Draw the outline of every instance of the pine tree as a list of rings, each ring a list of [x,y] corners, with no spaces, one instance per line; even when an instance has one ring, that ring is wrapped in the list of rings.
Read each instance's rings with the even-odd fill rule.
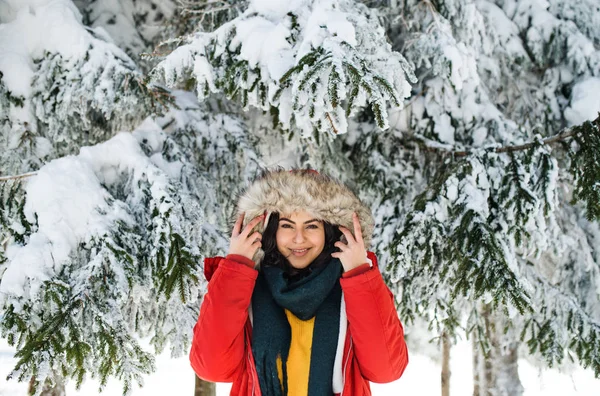
[[[91,43],[87,50],[70,54],[45,52],[32,71],[29,88],[21,98],[9,90],[20,76],[3,74],[1,120],[4,143],[2,169],[9,175],[37,169],[35,177],[23,183],[24,189],[12,179],[3,182],[0,215],[2,282],[2,333],[17,349],[18,364],[11,376],[31,381],[32,391],[42,393],[42,385],[71,377],[80,385],[87,374],[99,379],[102,388],[110,376],[122,379],[126,391],[154,368],[153,356],[140,347],[137,337],[150,337],[157,354],[168,345],[174,357],[186,351],[197,316],[202,274],[200,256],[213,255],[226,244],[222,231],[227,226],[232,208],[226,197],[232,185],[240,185],[258,172],[250,164],[258,164],[251,141],[246,138],[244,122],[226,114],[218,105],[201,107],[184,93],[168,93],[155,86],[150,92],[133,62],[107,39],[102,30],[85,31],[71,2],[64,2],[53,10],[69,21],[84,43]],[[116,129],[127,129],[140,122],[155,100],[172,110],[144,122],[133,134],[115,134]],[[15,129],[35,125],[30,142],[15,144]],[[18,31],[27,21],[17,19],[6,26]],[[37,13],[42,20],[46,4],[40,4]],[[21,273],[23,264],[32,268],[31,272]],[[215,187],[215,180],[223,182],[221,189]],[[81,149],[82,144],[98,145]]]
[[[598,41],[588,24],[600,15],[597,6],[583,18],[578,6],[555,0],[546,6],[526,1],[464,3],[459,1],[407,2],[388,19],[388,33],[394,44],[416,68],[415,94],[403,111],[394,114],[396,129],[390,134],[379,134],[367,123],[351,156],[362,171],[363,186],[372,190],[375,215],[383,221],[378,245],[389,265],[388,277],[398,294],[400,316],[406,319],[425,317],[437,334],[462,329],[476,338],[479,351],[493,367],[488,373],[480,372],[481,395],[503,383],[505,388],[495,390],[519,395],[519,385],[505,386],[519,379],[507,377],[506,347],[522,341],[529,351],[554,366],[568,356],[598,373],[599,294],[588,284],[598,277],[596,244],[598,232],[597,167],[598,120],[567,129],[563,128],[597,116],[581,114],[583,99],[575,95],[576,88],[591,84],[598,75],[598,53],[591,44]],[[495,340],[487,335],[487,314],[502,330]],[[401,147],[395,153],[390,147]]]

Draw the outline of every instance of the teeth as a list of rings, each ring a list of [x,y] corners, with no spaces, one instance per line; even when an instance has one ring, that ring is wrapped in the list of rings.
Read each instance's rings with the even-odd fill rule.
[[[300,250],[293,250],[293,252],[297,252],[300,253],[305,251],[309,249],[302,249]]]

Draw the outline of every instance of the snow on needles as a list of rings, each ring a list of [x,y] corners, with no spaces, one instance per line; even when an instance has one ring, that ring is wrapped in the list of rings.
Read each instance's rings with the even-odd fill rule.
[[[291,45],[285,40],[290,33],[290,29],[281,24],[276,24],[264,18],[256,17],[255,18],[243,20],[237,26],[237,34],[231,44],[231,48],[236,48],[241,44],[240,55],[241,59],[248,61],[249,67],[253,68],[265,65],[272,79],[279,79],[294,63],[294,58]]]
[[[3,55],[0,59],[0,70],[4,75],[5,84],[14,95],[29,97],[31,85],[31,79],[36,70],[34,64],[34,60],[42,58],[45,52],[58,53],[65,58],[82,57],[95,39],[89,34],[81,23],[81,14],[71,1],[63,0],[38,0],[36,1],[8,1],[8,5],[14,14],[14,19],[9,21],[0,18],[0,51]],[[105,43],[112,52],[116,51],[127,57],[119,48],[111,44]],[[5,10],[7,17],[11,15]]]
[[[116,222],[131,224],[133,220],[127,210],[125,203],[113,200],[104,187],[115,183],[123,173],[136,174],[138,178],[145,173],[152,182],[153,196],[161,195],[161,191],[168,183],[167,175],[152,163],[144,154],[135,136],[129,133],[120,133],[105,143],[83,148],[78,156],[68,156],[53,161],[41,168],[37,175],[30,179],[26,187],[27,202],[25,208],[25,213],[29,222],[33,223],[37,220],[38,228],[25,246],[14,244],[7,249],[8,266],[0,284],[0,294],[16,298],[33,299],[44,281],[51,278],[60,271],[62,266],[79,245],[88,243],[95,238],[104,236],[114,227]]]
[[[589,120],[594,120],[600,114],[600,95],[598,94],[600,91],[600,78],[596,77],[590,77],[579,82],[573,87],[570,106],[564,112],[565,117],[570,125],[577,125]]]
[[[137,67],[125,52],[113,44],[103,28],[89,29],[82,24],[82,16],[71,0],[55,0],[3,1],[0,20],[0,85],[4,85],[12,97],[20,99],[10,104],[9,108],[0,109],[0,113],[6,113],[13,124],[26,124],[26,128],[38,133],[39,121],[51,125],[44,137],[55,143],[55,138],[51,136],[55,119],[72,117],[73,113],[78,113],[77,122],[70,121],[66,124],[83,123],[88,131],[93,123],[86,118],[90,107],[100,111],[107,118],[119,122],[122,116],[114,116],[115,91],[126,90],[123,76],[135,74]],[[93,92],[92,100],[81,100],[82,92]],[[60,72],[64,77],[51,81],[47,80],[48,75],[57,76]],[[112,78],[101,79],[104,72],[109,74]]]
[[[223,91],[232,99],[239,99],[245,108],[253,106],[266,111],[274,107],[278,108],[277,119],[284,129],[299,129],[304,137],[312,137],[315,130],[335,135],[348,132],[347,117],[352,115],[360,108],[370,104],[376,114],[380,129],[388,129],[387,105],[402,107],[402,100],[410,95],[411,87],[408,81],[414,81],[413,69],[401,54],[393,51],[374,12],[363,5],[345,0],[297,0],[288,2],[262,1],[251,1],[245,13],[210,33],[196,32],[185,46],[179,47],[156,67],[154,76],[173,86],[191,76],[197,81],[197,92],[199,99],[204,100],[209,92]]]

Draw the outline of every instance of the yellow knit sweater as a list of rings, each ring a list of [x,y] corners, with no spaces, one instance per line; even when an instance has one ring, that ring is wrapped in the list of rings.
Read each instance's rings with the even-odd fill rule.
[[[299,319],[288,310],[285,311],[291,330],[291,340],[287,363],[288,396],[308,396],[308,387],[312,342],[314,325],[315,321],[315,317],[305,321]],[[282,366],[281,357],[277,361],[277,366],[280,382],[283,382]]]

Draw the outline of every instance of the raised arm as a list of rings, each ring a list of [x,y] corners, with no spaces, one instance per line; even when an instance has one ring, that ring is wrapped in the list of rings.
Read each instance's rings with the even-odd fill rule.
[[[232,382],[240,370],[244,370],[246,345],[244,330],[248,317],[248,310],[258,272],[248,264],[257,249],[261,246],[259,233],[249,234],[253,228],[262,220],[262,215],[254,219],[241,231],[243,215],[237,221],[232,233],[229,255],[225,258],[213,258],[205,260],[205,271],[208,282],[208,289],[201,306],[199,318],[194,330],[190,359],[191,365],[198,376],[211,382]],[[214,272],[206,269],[217,267]]]

